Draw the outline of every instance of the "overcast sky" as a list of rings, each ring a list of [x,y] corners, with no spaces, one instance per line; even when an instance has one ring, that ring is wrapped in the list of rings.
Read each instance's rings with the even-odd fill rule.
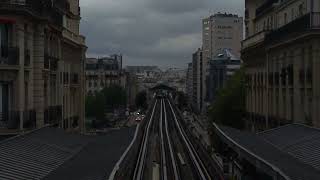
[[[87,56],[90,57],[101,56],[116,53],[122,53],[124,56],[124,65],[157,65],[161,67],[186,67],[186,63],[191,62],[192,53],[201,45],[201,19],[207,16],[211,13],[222,12],[235,13],[243,16],[244,8],[244,0],[80,0],[82,17],[81,28],[81,33],[86,36],[88,49]]]

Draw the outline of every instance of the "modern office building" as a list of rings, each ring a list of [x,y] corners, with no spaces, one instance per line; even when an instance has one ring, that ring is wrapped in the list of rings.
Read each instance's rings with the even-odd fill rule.
[[[233,14],[222,13],[218,13],[203,19],[202,22],[203,23],[202,34],[203,53],[205,59],[213,59],[217,52],[219,50],[227,48],[233,50],[235,55],[239,58],[241,49],[241,42],[243,38],[243,18]]]
[[[203,52],[201,48],[199,48],[193,55],[192,65],[193,67],[193,75],[192,79],[193,84],[193,88],[192,93],[193,91],[192,100],[192,107],[194,111],[199,113],[202,111],[203,103],[203,85],[204,87],[203,80],[203,72],[204,74],[203,67]]]
[[[202,39],[203,61],[203,66],[202,68],[204,71],[202,79],[204,81],[202,82],[206,87],[206,76],[208,76],[209,70],[209,61],[213,59],[220,50],[227,49],[231,49],[236,57],[240,58],[241,44],[242,39],[243,41],[243,18],[233,14],[221,13],[217,13],[202,20]],[[202,93],[203,95],[207,94],[205,86]],[[206,96],[203,96],[201,100],[204,104]],[[201,105],[205,107],[205,104]]]
[[[186,92],[189,106],[190,105],[192,104],[193,90],[193,65],[192,63],[188,63],[188,65],[186,77]]]
[[[240,69],[241,65],[241,60],[232,53],[230,49],[224,49],[220,51],[219,51],[213,59],[209,61],[209,74],[207,77],[207,96],[206,101],[208,105],[212,104],[215,100],[217,96],[217,94],[220,89],[225,87],[228,80],[233,76],[236,71]]]
[[[120,55],[113,55],[109,57],[97,58],[88,58],[86,61],[86,90],[87,94],[93,95],[97,93],[103,89],[103,88],[112,86],[113,85],[121,86],[121,87],[125,88],[126,84],[126,79],[125,74],[122,68],[122,56]]]
[[[320,127],[320,60],[320,43],[320,2],[316,0],[246,0],[246,38],[242,43],[242,59],[245,63],[247,84],[247,121],[248,127],[256,131],[270,128],[289,123],[304,123],[318,127]]]
[[[66,129],[77,129],[84,132],[84,64],[86,48],[85,43],[85,38],[79,34],[80,14],[79,0],[64,0],[42,1],[30,1],[2,0],[0,3],[0,110],[0,131],[8,131],[8,129],[19,130],[40,128],[48,124],[56,124]]]

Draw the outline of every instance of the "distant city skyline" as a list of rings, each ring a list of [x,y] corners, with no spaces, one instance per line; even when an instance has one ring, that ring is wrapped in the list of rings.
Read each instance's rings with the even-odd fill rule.
[[[201,0],[197,1],[191,0],[174,0],[176,1],[164,0],[160,1],[156,0],[119,0],[115,1],[107,0],[92,0],[90,1],[80,0],[82,16],[81,32],[86,36],[88,49],[87,54],[88,57],[94,57],[117,53],[123,53],[124,65],[156,65],[163,69],[173,67],[186,68],[188,63],[192,58],[192,54],[197,48],[201,46],[201,23],[203,18],[215,13],[222,12],[232,13],[244,16],[244,0],[230,0],[226,1],[220,0]]]

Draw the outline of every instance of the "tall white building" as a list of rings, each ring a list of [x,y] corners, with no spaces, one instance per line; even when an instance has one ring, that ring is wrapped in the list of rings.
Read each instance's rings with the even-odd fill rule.
[[[224,14],[218,13],[207,18],[203,19],[203,47],[204,59],[212,59],[216,55],[218,50],[227,49],[232,49],[232,50],[236,56],[240,57],[241,46],[241,42],[243,38],[243,18],[233,14]]]
[[[201,74],[202,78],[201,84],[203,84],[202,91],[202,100],[201,98],[202,107],[206,107],[205,104],[206,98],[205,94],[207,94],[206,90],[207,88],[205,87],[207,83],[206,81],[209,71],[209,61],[213,59],[216,54],[220,51],[224,49],[230,49],[237,58],[240,58],[241,44],[242,39],[243,41],[243,18],[233,14],[222,13],[218,13],[213,15],[202,20],[202,27],[203,25],[202,32],[203,36],[202,37],[202,48],[203,54],[202,65],[203,73]],[[206,112],[206,108],[201,108],[201,112]]]

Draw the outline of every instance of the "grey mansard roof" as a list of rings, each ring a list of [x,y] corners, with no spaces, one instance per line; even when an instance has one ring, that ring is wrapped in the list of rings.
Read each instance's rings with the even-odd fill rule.
[[[0,141],[0,180],[7,180],[11,179],[18,180],[44,179],[48,180],[53,179],[66,180],[75,179],[79,180],[96,179],[94,180],[105,179],[107,177],[133,137],[134,132],[134,128],[127,128],[110,132],[105,135],[95,136],[88,136],[66,133],[63,129],[47,127],[30,133],[5,140]]]
[[[309,127],[295,124],[289,125],[272,130],[264,132],[258,134],[237,130],[229,127],[219,126],[215,124],[215,131],[226,144],[256,166],[264,169],[270,172],[276,173],[284,179],[291,180],[319,180],[320,178],[319,164],[320,156],[319,146],[320,140],[320,134],[319,130]]]
[[[318,129],[309,127],[303,125],[293,124],[260,133],[259,136],[265,139],[265,140],[283,151],[287,152],[291,155],[303,162],[312,166],[319,170],[320,170],[320,130]]]

